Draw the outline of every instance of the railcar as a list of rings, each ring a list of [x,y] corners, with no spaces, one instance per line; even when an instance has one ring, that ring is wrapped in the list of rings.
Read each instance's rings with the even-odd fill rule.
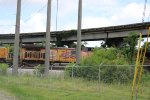
[[[32,45],[23,45],[22,47],[21,45],[20,52],[19,61],[21,65],[26,65],[30,67],[34,66],[38,64],[43,64],[45,60],[45,47]],[[58,63],[71,63],[76,62],[76,52],[75,48],[50,48],[50,58],[49,60],[51,64]],[[0,48],[0,61],[3,62],[7,62],[11,63],[12,66],[12,61],[13,57],[12,53],[10,53],[8,48],[4,47]],[[91,52],[87,50],[82,50],[81,54],[83,59],[84,58],[91,55]]]
[[[32,45],[23,45],[22,47],[21,45],[20,52],[19,60],[20,66],[24,66],[23,65],[30,67],[33,67],[39,64],[44,64],[45,58],[45,47]],[[71,63],[76,62],[76,52],[75,48],[51,48],[50,51],[50,58],[49,60],[51,64],[57,63],[61,64],[59,63]],[[8,48],[4,47],[0,47],[0,63],[5,62],[10,64],[11,65],[12,65],[13,55],[14,54],[10,53]],[[91,50],[83,49],[81,52],[82,58],[85,58],[91,55],[92,54]],[[150,65],[150,51],[148,51],[147,50],[146,55],[145,65]],[[144,68],[146,68],[146,69],[150,70],[150,67],[149,66]]]
[[[76,60],[76,53],[74,48],[51,48],[50,51],[50,62],[70,62],[68,63],[72,62],[75,62]],[[34,46],[36,47],[27,46],[29,47],[25,46],[27,47],[22,47],[20,50],[20,60],[25,61],[34,61],[38,62],[36,61],[43,62],[45,59],[45,48],[43,47],[38,47]]]

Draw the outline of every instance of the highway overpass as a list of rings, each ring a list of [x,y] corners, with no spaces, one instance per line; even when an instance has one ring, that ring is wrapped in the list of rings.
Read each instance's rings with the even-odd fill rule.
[[[88,41],[103,40],[107,38],[110,39],[117,39],[122,38],[128,36],[128,33],[133,32],[140,33],[141,31],[144,37],[146,36],[148,31],[148,27],[150,27],[150,22],[145,22],[143,23],[137,23],[125,25],[111,26],[107,27],[95,28],[86,29],[82,29],[82,41]],[[77,39],[77,35],[76,37],[77,31],[75,30],[68,30],[64,31],[57,31],[51,32],[51,42],[61,41],[62,42],[76,41]],[[45,40],[46,32],[37,32],[35,33],[21,33],[20,36],[20,42],[23,43],[37,43],[44,42]],[[13,44],[14,42],[14,34],[0,34],[0,42],[4,44]]]

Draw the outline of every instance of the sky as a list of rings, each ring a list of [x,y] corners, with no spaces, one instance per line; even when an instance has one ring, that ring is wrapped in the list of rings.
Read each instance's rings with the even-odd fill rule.
[[[142,21],[143,12],[144,8],[144,4],[145,0],[82,0],[83,4],[82,19],[82,27],[83,29],[88,28],[94,28],[112,26],[120,25],[137,23],[141,23]],[[47,0],[22,0],[21,15],[21,22],[20,31],[21,33],[36,32],[45,32],[46,30],[46,20],[47,4]],[[58,0],[58,5],[59,3],[58,10],[58,21],[57,25],[58,29],[57,30],[64,30],[77,29],[78,4],[78,0]],[[16,11],[17,0],[0,0],[0,34],[13,34],[15,31]],[[52,0],[52,4],[51,31],[56,31],[56,17],[57,0]],[[144,21],[146,22],[150,21],[150,0],[147,0],[147,7],[146,9]],[[96,42],[88,42],[88,47],[95,46],[100,46],[100,42],[98,41],[94,41]]]

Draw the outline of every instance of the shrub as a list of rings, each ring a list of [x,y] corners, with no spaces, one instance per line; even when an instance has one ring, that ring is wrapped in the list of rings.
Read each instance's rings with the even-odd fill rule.
[[[150,80],[150,72],[146,70],[144,70],[142,74],[141,81],[144,82],[149,82]]]
[[[99,67],[102,62],[103,64],[104,65],[111,65],[113,66],[101,66],[100,69],[100,73],[101,81],[105,82],[106,83],[111,83],[115,82],[124,83],[129,82],[129,80],[131,80],[133,75],[130,74],[129,67],[125,66],[116,66],[119,65],[127,65],[128,63],[124,57],[120,52],[120,51],[114,48],[109,48],[111,49],[98,49],[94,50],[92,55],[89,57],[85,59],[81,62],[81,65],[73,68],[74,75],[75,77],[79,77],[84,78],[88,80],[97,80],[99,77]],[[70,67],[65,70],[69,73],[70,77],[72,74],[72,68]]]
[[[40,64],[36,66],[35,67],[35,68],[33,72],[34,75],[39,77],[43,76],[44,72],[44,65],[40,65]]]
[[[1,63],[0,66],[0,75],[6,75],[7,74],[7,70],[8,66],[7,64]]]
[[[125,66],[117,66],[113,65],[115,66],[102,66],[101,71],[101,75],[100,73],[101,77],[101,80],[106,83],[117,83],[115,82],[120,83],[126,83],[131,81],[129,80],[131,80],[133,75],[130,75],[130,71],[129,67]]]

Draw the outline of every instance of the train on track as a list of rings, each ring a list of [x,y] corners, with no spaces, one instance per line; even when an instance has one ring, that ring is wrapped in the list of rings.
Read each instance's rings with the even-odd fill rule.
[[[22,45],[20,49],[19,63],[20,65],[18,66],[25,66],[30,67],[30,68],[35,66],[39,64],[44,64],[45,58],[45,47],[43,46],[27,45]],[[54,64],[60,64],[57,66],[60,66],[62,64],[72,63],[76,62],[76,52],[75,48],[51,48],[50,51],[50,60],[49,58],[50,64],[53,64],[55,66]],[[0,63],[4,63],[2,62],[9,63],[11,67],[12,64],[13,56],[13,53],[10,52],[9,48],[4,47],[0,47]],[[83,48],[81,52],[82,58],[85,58],[91,55],[92,54],[91,49],[93,48],[85,48],[84,50]],[[147,58],[145,62],[145,65],[150,65],[150,51],[147,51],[146,54],[146,58]]]
[[[35,66],[35,64],[43,64],[45,60],[45,47],[41,46],[29,45],[23,45],[25,46],[21,46],[20,51],[19,61],[21,65],[22,65],[33,66],[31,65]],[[75,48],[51,48],[50,51],[50,59],[49,59],[51,64],[56,63],[71,63],[76,62],[76,52]],[[0,47],[0,62],[5,62],[12,63],[13,55],[13,53],[10,53],[8,48],[4,47]],[[89,56],[90,54],[91,56],[91,51],[90,51],[86,49],[85,49],[81,51],[82,58]]]

